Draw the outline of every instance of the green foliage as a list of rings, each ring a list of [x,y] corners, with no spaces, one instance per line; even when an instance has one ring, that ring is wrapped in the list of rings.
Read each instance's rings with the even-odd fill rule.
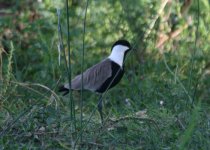
[[[97,96],[89,92],[84,92],[83,111],[83,129],[80,125],[80,93],[73,92],[75,105],[76,127],[73,131],[69,105],[69,98],[56,94],[58,85],[63,82],[68,80],[63,51],[61,53],[61,62],[59,66],[57,46],[59,42],[58,38],[57,9],[61,11],[61,23],[64,45],[64,49],[67,54],[67,29],[65,2],[60,0],[31,1],[33,0],[23,1],[14,0],[9,3],[0,0],[0,111],[0,149],[69,149],[73,148],[82,149],[200,149],[206,150],[210,148],[210,139],[209,135],[210,127],[210,96],[210,82],[209,78],[210,66],[209,26],[210,18],[209,13],[210,7],[209,0],[194,1],[189,6],[182,1],[170,1],[160,13],[162,3],[158,1],[139,0],[127,1],[120,0],[116,1],[106,1],[90,0],[87,11],[84,56],[84,68],[89,67],[109,55],[111,47],[115,40],[122,38],[129,40],[134,47],[134,51],[129,54],[125,65],[126,73],[119,85],[108,92],[104,98],[104,113],[106,117],[105,125],[101,127],[99,114],[94,112],[97,102]],[[83,37],[84,21],[86,1],[72,0],[70,4],[70,41],[72,73],[73,76],[81,72],[82,64]],[[161,44],[162,37],[171,37]],[[82,132],[83,138],[79,140]]]

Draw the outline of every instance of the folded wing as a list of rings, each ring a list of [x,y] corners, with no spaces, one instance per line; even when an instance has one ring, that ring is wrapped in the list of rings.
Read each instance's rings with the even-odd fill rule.
[[[86,70],[83,74],[83,88],[91,91],[95,91],[100,88],[103,83],[109,78],[112,76],[112,70],[111,61],[108,59],[106,59],[101,62],[97,64]],[[81,90],[82,80],[82,74],[78,75],[71,81],[71,89],[76,90]],[[68,89],[69,89],[69,85],[68,83],[63,86]]]

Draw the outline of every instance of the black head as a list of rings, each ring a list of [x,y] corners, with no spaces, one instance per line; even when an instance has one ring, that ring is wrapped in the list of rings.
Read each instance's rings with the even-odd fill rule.
[[[130,51],[131,47],[130,43],[126,40],[121,39],[121,40],[116,41],[113,45],[112,48],[112,50],[114,46],[119,45],[125,46],[129,48]]]
[[[123,62],[128,52],[132,49],[130,43],[126,40],[119,40],[117,41],[113,44],[111,53],[109,57],[109,58],[115,62],[116,62],[122,66],[122,62]]]

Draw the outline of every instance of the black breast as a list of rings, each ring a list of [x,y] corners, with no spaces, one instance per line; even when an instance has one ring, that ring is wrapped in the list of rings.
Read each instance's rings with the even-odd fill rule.
[[[122,78],[124,73],[124,69],[122,69],[119,65],[112,61],[111,66],[112,64],[112,73],[111,77],[110,77],[104,82],[100,88],[96,90],[96,92],[101,93],[102,93],[109,89],[113,87],[117,84],[118,84],[121,79]]]

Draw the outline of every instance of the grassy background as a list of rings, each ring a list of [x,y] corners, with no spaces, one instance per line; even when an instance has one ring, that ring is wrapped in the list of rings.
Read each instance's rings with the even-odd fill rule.
[[[115,41],[121,38],[128,39],[135,48],[126,59],[126,72],[121,82],[104,96],[104,113],[107,119],[103,128],[101,126],[98,112],[93,113],[96,107],[98,96],[90,92],[83,92],[83,120],[81,129],[80,112],[81,93],[73,92],[75,116],[73,120],[71,115],[68,96],[64,97],[57,92],[58,86],[63,82],[68,80],[63,51],[61,53],[61,62],[59,66],[57,46],[59,43],[57,27],[58,25],[57,8],[61,13],[60,19],[63,35],[64,49],[67,54],[67,25],[66,2],[60,0],[28,1],[13,0],[9,2],[0,0],[0,125],[0,149],[70,149],[74,148],[93,149],[180,149],[205,150],[210,149],[210,65],[210,37],[209,33],[210,11],[210,4],[208,0],[189,1],[185,0],[168,1],[165,7],[164,2],[141,0],[125,1],[121,0],[115,1],[105,1],[89,0],[85,29],[87,30],[83,35],[86,1],[69,1],[71,68],[72,77],[81,72],[82,67],[87,68],[109,55],[111,46]],[[84,56],[84,63],[82,66],[83,39],[85,35]]]

